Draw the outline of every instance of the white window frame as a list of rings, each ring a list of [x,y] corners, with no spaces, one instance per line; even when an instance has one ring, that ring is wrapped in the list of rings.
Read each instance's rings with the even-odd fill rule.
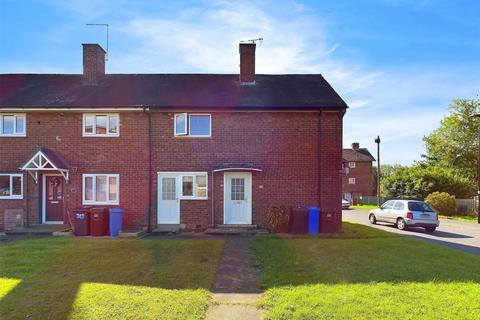
[[[179,200],[208,200],[208,172],[157,172],[158,175],[170,175],[176,177],[176,192]],[[183,176],[193,176],[193,196],[183,196]],[[205,191],[205,197],[201,197],[197,196],[197,176],[206,176]]]
[[[23,174],[19,174],[17,173],[13,174],[5,173],[1,173],[0,176],[9,176],[10,178],[10,195],[8,196],[4,196],[0,195],[0,200],[17,199],[23,199],[24,188],[23,183]],[[13,195],[13,177],[20,177],[21,179],[21,194],[19,195]]]
[[[186,113],[176,113],[174,116],[174,135],[177,136],[186,136],[188,133],[188,114]],[[185,119],[185,129],[183,132],[177,133],[177,118],[183,116]]]
[[[212,118],[211,114],[205,113],[176,113],[174,116],[174,136],[177,137],[191,137],[196,138],[194,137],[203,138],[210,138],[212,134]],[[209,134],[207,135],[192,135],[190,132],[190,117],[192,116],[208,116],[209,118]],[[177,128],[176,130],[177,124],[177,120],[176,122],[178,116],[185,116],[185,131],[180,133],[177,133]]]
[[[0,113],[0,137],[26,137],[27,125],[26,114],[24,113]],[[13,134],[3,134],[3,118],[6,116],[13,116],[14,118],[14,129]],[[16,134],[17,128],[17,117],[23,117],[24,121],[23,122],[23,128],[24,128],[23,132],[17,133]]]
[[[348,184],[355,185],[356,183],[356,178],[348,178]]]
[[[356,162],[352,161],[350,162],[348,162],[348,167],[351,168],[356,168]]]
[[[106,174],[101,173],[97,174],[82,174],[82,205],[119,205],[120,201],[120,174]],[[116,200],[108,200],[108,192],[107,195],[107,201],[96,201],[96,180],[98,176],[106,176],[108,184],[111,177],[115,177],[117,182],[116,189]],[[93,200],[86,200],[85,182],[88,177],[92,178],[92,190]],[[109,190],[109,185],[107,185],[107,189]]]
[[[120,114],[118,113],[84,113],[82,119],[82,136],[85,137],[119,137],[120,135]],[[97,134],[96,131],[96,117],[98,116],[106,116],[107,118],[107,133],[105,134]],[[93,126],[93,132],[91,133],[87,133],[86,130],[86,117],[88,116],[92,116],[94,117]],[[117,132],[115,133],[110,133],[110,125],[109,118],[113,116],[117,118]]]

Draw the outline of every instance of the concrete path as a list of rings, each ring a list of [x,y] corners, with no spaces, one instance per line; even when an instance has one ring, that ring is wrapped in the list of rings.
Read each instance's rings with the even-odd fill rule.
[[[440,219],[440,225],[438,229],[431,234],[426,232],[423,228],[411,228],[405,231],[399,230],[390,224],[379,223],[375,225],[370,225],[368,218],[368,210],[351,209],[353,210],[343,210],[343,219],[346,220],[362,224],[367,225],[387,231],[392,232],[442,245],[480,256],[480,224],[469,222],[458,221],[450,219]]]
[[[258,278],[260,273],[259,269],[256,265],[255,255],[253,251],[250,247],[251,236],[236,235],[227,237],[226,240],[215,279],[212,289],[213,295],[213,300],[207,311],[206,320],[225,320],[236,319],[255,320],[262,319],[262,311],[256,306],[261,298],[261,291]]]

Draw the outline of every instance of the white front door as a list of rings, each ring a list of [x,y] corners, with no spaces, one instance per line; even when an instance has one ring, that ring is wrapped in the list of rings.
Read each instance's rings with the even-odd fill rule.
[[[180,203],[178,195],[177,184],[177,179],[176,175],[158,175],[158,198],[157,221],[158,224],[180,224]]]
[[[224,173],[224,224],[252,224],[252,180],[251,173]]]

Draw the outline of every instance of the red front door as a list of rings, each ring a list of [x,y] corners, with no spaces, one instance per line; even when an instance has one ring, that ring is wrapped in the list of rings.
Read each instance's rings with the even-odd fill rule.
[[[64,202],[63,198],[64,189],[63,178],[60,176],[46,176],[45,187],[46,188],[45,193],[46,198],[45,201],[45,218],[46,222],[53,221],[64,221]]]

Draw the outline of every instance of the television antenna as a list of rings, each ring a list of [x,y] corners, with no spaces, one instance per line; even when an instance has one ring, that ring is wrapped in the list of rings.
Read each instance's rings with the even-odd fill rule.
[[[106,27],[106,50],[105,61],[108,61],[109,43],[109,24],[99,23],[88,23],[85,25],[90,26],[97,26]]]
[[[263,37],[259,37],[259,38],[247,40],[243,40],[239,42],[242,43],[249,43],[256,44],[258,41],[259,45],[261,45],[263,41]]]

